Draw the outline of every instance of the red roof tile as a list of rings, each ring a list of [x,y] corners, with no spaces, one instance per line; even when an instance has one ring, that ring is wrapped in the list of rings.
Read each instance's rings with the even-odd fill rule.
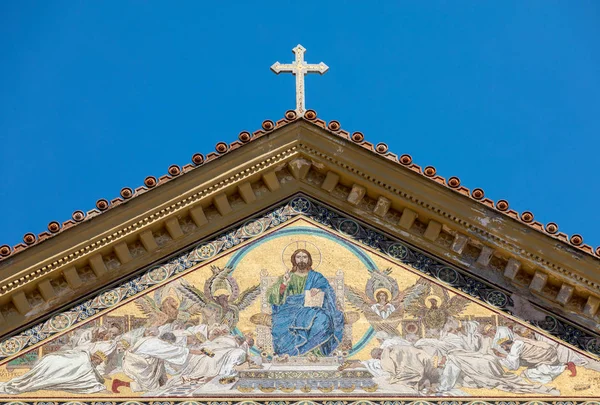
[[[558,231],[558,225],[552,222],[544,225],[534,220],[534,214],[528,211],[520,214],[510,209],[508,201],[500,200],[496,202],[484,197],[484,190],[477,188],[471,190],[461,185],[460,179],[456,177],[445,178],[437,175],[435,167],[429,165],[423,169],[418,165],[414,164],[410,155],[406,154],[400,156],[388,151],[388,146],[384,143],[373,144],[365,140],[361,132],[350,133],[342,129],[340,123],[334,120],[327,123],[317,117],[317,113],[313,110],[307,110],[303,117],[297,117],[296,111],[290,110],[285,113],[284,118],[277,121],[265,120],[262,124],[262,129],[255,131],[251,134],[247,131],[240,132],[237,140],[229,144],[222,142],[218,142],[215,147],[216,152],[210,152],[205,156],[199,153],[192,155],[192,164],[187,164],[181,168],[177,165],[171,165],[168,169],[168,175],[163,175],[158,179],[149,175],[144,181],[144,185],[133,190],[127,186],[120,191],[120,196],[110,201],[103,199],[97,201],[96,208],[85,213],[81,211],[75,211],[70,219],[61,224],[55,220],[48,224],[48,230],[36,235],[30,232],[24,235],[23,242],[13,246],[5,245],[0,246],[0,261],[17,254],[73,227],[82,222],[87,221],[133,198],[201,166],[266,134],[298,120],[303,119],[342,138],[347,139],[371,152],[376,153],[460,194],[464,195],[527,225],[534,229],[580,250],[595,257],[600,257],[600,246],[594,250],[591,246],[583,243],[583,237],[577,234],[570,236]]]

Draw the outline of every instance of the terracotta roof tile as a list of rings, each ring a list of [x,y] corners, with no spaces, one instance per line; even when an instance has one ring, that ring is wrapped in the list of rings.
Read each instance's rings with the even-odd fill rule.
[[[238,139],[231,143],[219,142],[215,145],[215,152],[209,152],[206,156],[200,153],[192,155],[192,163],[183,166],[175,165],[169,166],[166,174],[157,179],[153,176],[149,176],[144,179],[144,185],[134,188],[124,187],[120,192],[120,197],[114,198],[110,202],[106,199],[99,199],[96,203],[96,208],[85,213],[79,210],[74,212],[71,219],[66,220],[61,224],[55,220],[48,224],[48,230],[36,235],[32,233],[25,234],[22,242],[11,247],[6,244],[0,246],[0,261],[17,254],[73,227],[79,223],[87,221],[97,216],[179,176],[193,170],[275,130],[301,119],[305,120],[327,131],[350,141],[372,152],[384,157],[460,194],[468,197],[507,216],[519,221],[538,231],[556,239],[595,257],[600,257],[600,246],[594,250],[591,246],[585,244],[581,235],[575,234],[570,237],[562,232],[558,232],[558,224],[551,222],[545,225],[534,220],[534,214],[528,210],[520,214],[509,208],[509,203],[505,200],[494,201],[485,197],[485,193],[481,188],[469,189],[462,185],[458,177],[451,177],[447,179],[437,174],[435,167],[427,166],[423,169],[414,163],[412,157],[406,154],[399,156],[389,151],[388,145],[384,143],[374,144],[365,140],[364,134],[360,132],[350,133],[342,129],[339,121],[333,120],[328,123],[318,118],[314,110],[305,111],[304,117],[298,118],[296,112],[292,110],[287,110],[282,119],[275,122],[271,120],[263,121],[260,129],[253,132],[243,131],[238,135]]]

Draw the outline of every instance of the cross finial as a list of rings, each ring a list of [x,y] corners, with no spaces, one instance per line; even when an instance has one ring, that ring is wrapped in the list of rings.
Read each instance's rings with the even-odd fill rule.
[[[322,75],[328,70],[328,66],[322,62],[318,64],[309,64],[304,61],[304,54],[306,50],[302,45],[298,44],[293,50],[295,57],[295,61],[290,64],[282,64],[278,62],[274,63],[271,67],[272,71],[277,74],[284,72],[291,73],[296,76],[296,111],[299,116],[303,116],[306,110],[305,103],[304,76],[309,73],[318,73]]]

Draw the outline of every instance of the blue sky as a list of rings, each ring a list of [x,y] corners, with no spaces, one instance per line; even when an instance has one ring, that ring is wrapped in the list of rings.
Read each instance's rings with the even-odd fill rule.
[[[419,166],[433,165],[443,177],[458,176],[467,188],[481,187],[492,200],[505,199],[518,211],[531,210],[542,223],[555,222],[568,234],[580,233],[591,246],[600,246],[599,174],[600,126],[600,3],[595,1],[445,2],[346,1],[258,2],[57,1],[47,2],[18,1],[0,4],[0,245],[18,243],[26,232],[42,232],[51,220],[65,221],[73,211],[92,209],[99,198],[115,198],[122,187],[140,186],[147,175],[163,175],[170,164],[187,164],[195,152],[209,153],[218,141],[233,141],[241,130],[257,130],[264,119],[279,119],[287,109],[294,109],[294,77],[274,74],[268,68],[274,61],[289,62],[293,57],[291,50],[298,42],[306,47],[308,62],[325,62],[331,68],[327,74],[307,77],[307,107],[315,109],[323,120],[339,120],[345,130],[363,132],[370,142],[386,142],[394,152],[411,154]]]

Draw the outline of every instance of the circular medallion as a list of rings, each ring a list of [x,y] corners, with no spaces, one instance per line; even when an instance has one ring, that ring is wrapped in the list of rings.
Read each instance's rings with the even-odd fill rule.
[[[403,245],[399,243],[395,243],[391,245],[390,245],[387,250],[388,255],[396,259],[402,260],[406,258],[408,254],[408,249]]]
[[[586,343],[586,348],[589,352],[594,354],[596,355],[600,355],[600,340],[599,338],[595,338],[590,340]]]
[[[114,291],[109,291],[104,293],[99,296],[99,300],[102,305],[108,307],[110,307],[116,304],[120,301],[120,296],[117,291],[113,290]]]
[[[147,273],[148,278],[154,283],[158,283],[163,281],[167,279],[169,275],[169,273],[165,267],[164,266],[160,266],[151,270]]]
[[[557,325],[557,321],[554,317],[548,316],[546,316],[545,320],[536,322],[538,323],[536,324],[541,328],[545,330],[550,332],[556,329]]]
[[[358,233],[359,229],[359,225],[354,221],[347,219],[341,222],[339,226],[339,230],[343,233],[350,236],[354,236]]]
[[[61,331],[69,327],[71,324],[70,318],[67,315],[63,314],[59,314],[50,319],[50,326],[57,331]]]
[[[262,221],[258,220],[252,220],[247,222],[246,222],[243,227],[245,233],[249,236],[255,236],[261,234],[264,230],[264,226]]]
[[[216,246],[212,243],[207,243],[199,246],[195,249],[196,253],[201,260],[206,260],[211,258],[216,255],[217,251]]]
[[[290,205],[293,211],[297,212],[304,213],[308,212],[310,208],[310,202],[306,198],[300,197],[291,201]]]
[[[4,355],[9,356],[14,354],[18,352],[21,348],[21,343],[18,339],[14,338],[11,338],[2,343],[1,347],[0,345],[0,350]]]
[[[444,268],[439,269],[437,273],[437,278],[442,281],[448,284],[454,284],[458,279],[458,275],[457,271],[449,267],[442,267]]]
[[[503,292],[499,291],[492,291],[487,294],[486,299],[487,302],[492,305],[499,308],[505,307],[508,302],[508,297]]]

